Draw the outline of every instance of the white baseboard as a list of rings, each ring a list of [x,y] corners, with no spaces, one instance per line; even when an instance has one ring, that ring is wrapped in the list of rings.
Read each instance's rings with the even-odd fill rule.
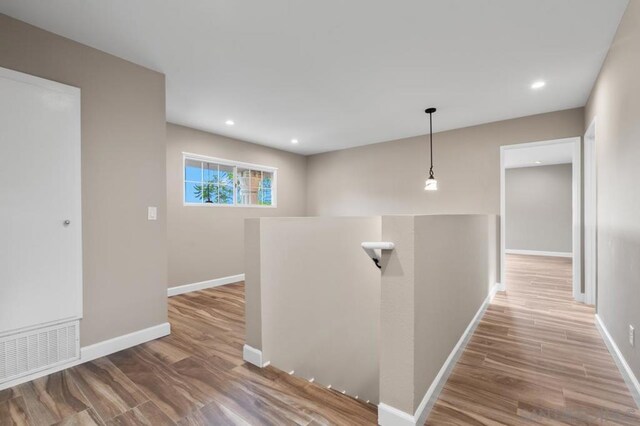
[[[601,318],[597,313],[595,316],[596,320],[596,324],[600,332],[624,379],[636,403],[640,409],[640,383],[628,364],[622,353],[613,339]]]
[[[104,356],[165,336],[170,334],[170,324],[167,322],[161,324],[107,340],[91,345],[80,348],[80,358],[76,360],[55,367],[50,369],[40,371],[33,374],[21,377],[11,381],[0,384],[0,390],[6,389],[24,383],[58,372],[95,359]]]
[[[559,257],[572,258],[573,254],[570,252],[558,252],[548,251],[528,250],[506,249],[504,253],[508,254],[525,255],[542,256]]]
[[[378,403],[378,425],[387,426],[417,426],[416,420],[414,415],[409,414],[405,412],[383,403]]]
[[[239,274],[237,275],[229,276],[211,280],[195,283],[172,287],[168,288],[167,292],[169,297],[177,295],[200,290],[219,286],[237,282],[245,280],[245,274]]]
[[[243,347],[243,360],[256,366],[261,368],[266,367],[271,363],[268,361],[264,362],[262,351],[254,348],[246,344]]]
[[[439,395],[456,363],[463,351],[487,308],[493,299],[497,291],[499,291],[500,284],[496,283],[492,288],[459,340],[456,344],[425,394],[421,402],[413,415],[402,411],[383,403],[378,404],[378,424],[384,426],[415,426],[424,424]]]
[[[117,352],[170,334],[170,323],[166,322],[161,324],[120,336],[114,338],[81,348],[81,362],[85,362]]]

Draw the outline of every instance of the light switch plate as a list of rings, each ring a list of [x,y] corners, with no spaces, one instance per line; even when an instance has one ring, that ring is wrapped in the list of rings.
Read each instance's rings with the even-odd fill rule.
[[[635,344],[635,328],[631,325],[629,325],[629,342],[631,346],[634,346]]]
[[[150,206],[149,208],[148,206],[148,220],[157,220],[157,207]]]

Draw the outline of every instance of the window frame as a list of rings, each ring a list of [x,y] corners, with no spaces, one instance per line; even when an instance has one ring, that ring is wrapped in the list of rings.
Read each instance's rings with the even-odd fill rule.
[[[186,152],[182,152],[182,196],[183,206],[237,208],[277,208],[277,174],[278,168],[274,167],[225,159]],[[195,203],[186,201],[186,184],[191,181],[187,181],[185,173],[186,163],[187,160],[206,162],[222,166],[233,167],[234,172],[233,193],[233,204],[209,203]],[[270,205],[246,204],[238,204],[237,199],[237,186],[236,184],[238,176],[237,172],[239,168],[271,173],[273,177],[271,185],[271,198],[272,202]]]

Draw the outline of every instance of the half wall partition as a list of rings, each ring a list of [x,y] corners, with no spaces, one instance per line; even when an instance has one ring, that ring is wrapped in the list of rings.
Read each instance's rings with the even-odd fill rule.
[[[245,360],[262,367],[268,364],[350,396],[379,406],[379,424],[418,424],[422,423],[471,331],[496,289],[498,227],[496,215],[403,215],[375,217],[328,217],[247,219],[245,223],[246,281],[246,333]],[[394,243],[393,250],[383,250],[379,257],[380,270],[360,245],[365,242],[385,241]]]

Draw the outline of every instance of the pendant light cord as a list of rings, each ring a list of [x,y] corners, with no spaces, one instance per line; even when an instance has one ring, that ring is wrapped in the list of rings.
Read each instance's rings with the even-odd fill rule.
[[[433,142],[432,121],[432,113],[429,113],[430,121],[430,168],[429,172],[430,178],[434,178],[433,169]]]

